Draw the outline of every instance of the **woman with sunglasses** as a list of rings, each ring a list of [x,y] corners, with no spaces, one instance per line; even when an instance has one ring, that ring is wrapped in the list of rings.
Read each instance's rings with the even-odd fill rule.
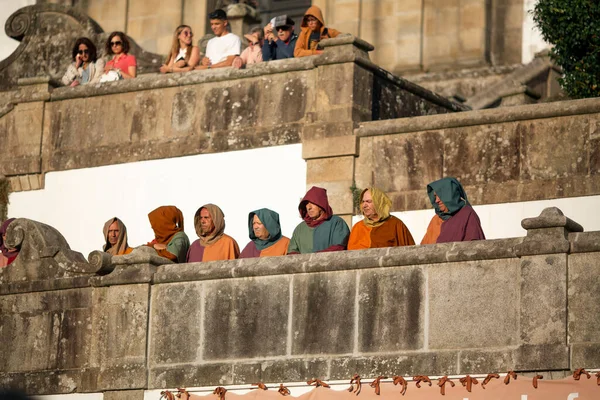
[[[92,41],[86,37],[82,37],[77,39],[72,50],[72,57],[73,61],[62,78],[62,82],[65,86],[69,86],[73,87],[81,84],[94,83],[99,82],[101,76],[104,70],[105,64],[103,59],[98,59],[96,48]]]
[[[173,38],[172,47],[165,63],[160,68],[160,73],[186,72],[194,69],[194,67],[200,62],[200,56],[198,47],[193,45],[193,33],[191,27],[187,25],[181,25],[176,28]]]
[[[137,64],[135,56],[128,54],[130,48],[130,44],[125,34],[117,31],[110,34],[106,43],[105,50],[106,54],[113,57],[107,62],[104,70],[105,74],[111,71],[115,71],[124,79],[128,79],[135,78],[137,73]]]

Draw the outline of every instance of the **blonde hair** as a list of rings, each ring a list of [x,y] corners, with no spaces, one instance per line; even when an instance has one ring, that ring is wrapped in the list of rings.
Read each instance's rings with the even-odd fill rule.
[[[174,33],[171,49],[165,64],[167,64],[178,55],[180,48],[179,38],[178,37],[185,28],[189,28],[192,34],[192,28],[188,25],[179,25],[176,29]],[[186,50],[185,60],[187,64],[191,55],[191,50],[193,47],[193,40],[190,45],[186,47],[187,51]]]

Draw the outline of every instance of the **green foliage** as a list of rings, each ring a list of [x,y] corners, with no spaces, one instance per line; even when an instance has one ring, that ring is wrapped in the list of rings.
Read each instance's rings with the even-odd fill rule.
[[[361,214],[360,207],[360,196],[363,190],[357,187],[355,182],[353,182],[351,187],[349,188],[351,192],[353,197],[353,201],[354,215],[359,215]]]
[[[539,0],[532,13],[534,21],[540,30],[545,40],[554,46],[550,54],[557,64],[563,68],[564,76],[559,82],[570,97],[579,98],[596,97],[600,96],[600,0]]]
[[[9,183],[7,179],[0,175],[0,221],[4,221],[7,217],[7,208],[9,200],[9,195],[10,187]]]

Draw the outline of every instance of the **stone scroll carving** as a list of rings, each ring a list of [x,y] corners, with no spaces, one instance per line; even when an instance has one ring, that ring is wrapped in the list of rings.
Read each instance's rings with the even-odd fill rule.
[[[19,249],[19,254],[13,263],[4,270],[14,272],[23,279],[31,280],[61,278],[63,277],[101,273],[100,269],[86,261],[82,254],[72,250],[66,240],[60,232],[51,226],[35,221],[23,218],[19,218],[12,222],[8,227],[5,245]]]
[[[95,21],[85,14],[73,8],[59,5],[46,3],[25,7],[18,10],[9,17],[5,25],[5,30],[8,36],[22,43],[17,48],[8,58],[0,62],[0,91],[8,90],[17,86],[18,79],[44,76],[50,77],[57,85],[71,61],[71,50],[76,38],[83,36],[90,38],[96,45],[99,57],[104,55],[104,43],[108,35]],[[162,62],[163,57],[157,54],[146,52],[129,37],[131,44],[130,53],[136,56],[138,64],[138,74],[157,71]]]

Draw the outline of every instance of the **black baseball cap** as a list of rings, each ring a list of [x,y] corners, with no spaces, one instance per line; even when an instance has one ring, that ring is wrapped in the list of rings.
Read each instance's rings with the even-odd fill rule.
[[[279,16],[274,19],[276,29],[280,27],[288,27],[295,26],[295,22],[290,17],[284,16]]]
[[[227,15],[225,11],[221,9],[217,9],[209,14],[209,19],[216,19],[223,20],[227,20]]]

